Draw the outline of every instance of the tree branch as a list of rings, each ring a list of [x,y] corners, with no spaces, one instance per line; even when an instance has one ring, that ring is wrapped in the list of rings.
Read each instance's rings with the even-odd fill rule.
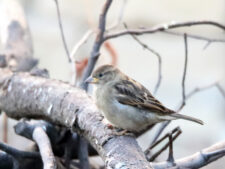
[[[74,72],[77,70],[75,69],[76,67],[75,63],[76,61],[75,57],[78,51],[83,44],[86,43],[87,39],[94,33],[92,30],[88,30],[83,36],[75,45],[72,50],[70,54],[71,63],[72,65],[71,64],[72,68],[72,79],[71,83],[74,84],[76,83],[76,76],[79,76],[75,74],[78,72]],[[77,64],[79,64],[78,62]]]
[[[90,75],[92,72],[97,61],[99,55],[100,48],[103,42],[103,39],[106,27],[106,16],[109,8],[112,2],[112,0],[106,0],[106,1],[103,7],[102,13],[100,14],[98,30],[93,48],[91,54],[90,58],[88,60],[88,64],[83,74],[81,81],[80,87],[85,90],[87,90],[88,86],[88,84],[83,82],[90,76]],[[87,159],[88,150],[87,148],[88,146],[86,142],[83,138],[80,138],[79,144],[80,142],[79,150],[79,152],[80,162],[86,163],[85,162]],[[87,162],[86,164],[83,164],[84,167],[88,166]]]
[[[57,168],[56,161],[54,155],[52,151],[51,144],[47,135],[44,130],[40,127],[36,127],[33,132],[32,138],[37,144],[42,158],[43,164],[43,168],[46,169],[55,169]]]
[[[188,46],[187,39],[187,35],[185,32],[184,36],[185,52],[185,56],[184,69],[182,79],[182,103],[178,109],[177,112],[178,112],[185,106],[186,102],[186,92],[185,83],[187,71],[188,54]]]
[[[149,34],[164,31],[171,29],[183,27],[199,25],[209,25],[217,27],[223,30],[225,30],[225,26],[217,22],[205,20],[200,20],[202,21],[196,21],[178,22],[172,22],[168,24],[158,25],[160,26],[155,26],[151,28],[138,29],[134,29],[124,30],[109,34],[104,37],[104,41],[110,39],[125,35],[131,34],[138,35]]]
[[[182,102],[180,106],[177,110],[176,112],[178,112],[185,106],[186,102],[186,98],[185,85],[186,75],[187,67],[188,55],[187,36],[185,32],[184,36],[185,52],[185,56],[184,69],[182,79]],[[163,122],[156,133],[153,140],[152,145],[155,142],[164,130],[170,123],[172,121],[165,121],[167,122]]]
[[[59,7],[58,0],[53,0],[55,1],[57,13],[58,21],[59,26],[62,40],[65,51],[69,62],[73,61],[72,60],[70,56],[68,48],[65,37],[64,33],[63,28],[61,17],[60,8]]]
[[[116,28],[121,24],[124,14],[125,8],[127,4],[127,0],[123,0],[122,5],[121,5],[118,17],[112,25],[107,28],[107,31],[109,31]]]
[[[104,40],[104,35],[106,27],[106,18],[108,10],[112,2],[112,0],[106,0],[105,4],[102,11],[100,15],[99,22],[98,30],[95,41],[91,54],[89,61],[88,59],[88,64],[85,70],[81,81],[83,82],[85,81],[87,77],[89,77],[93,70],[98,58],[99,54],[100,48]],[[88,84],[84,83],[80,86],[84,89],[87,89],[87,85]]]
[[[212,42],[216,42],[225,43],[225,39],[210,38],[205,37],[201,36],[188,33],[186,33],[188,37],[193,39],[205,41],[208,43],[206,44],[211,44]],[[163,31],[163,33],[166,33],[172,35],[178,36],[182,36],[185,34],[183,33],[177,32],[167,31]],[[203,48],[206,49],[206,47]]]
[[[146,49],[157,57],[158,61],[158,77],[157,82],[154,88],[154,92],[152,93],[156,94],[158,90],[161,83],[162,77],[162,60],[160,54],[153,49],[149,47],[149,46],[144,43],[134,35],[132,33],[131,35],[135,41],[136,40],[144,49]],[[127,27],[126,28],[127,30]]]
[[[155,142],[153,143],[151,143],[150,147],[145,151],[146,157],[148,161],[154,161],[163,151],[167,149],[167,147],[169,147],[171,142],[173,142],[182,132],[182,130],[178,127],[176,127],[176,128],[171,131],[171,132],[166,134],[161,138]],[[160,143],[164,140],[170,136],[172,136],[172,139],[166,144],[155,153],[152,156],[151,154],[151,150]],[[173,135],[174,133],[174,137]]]
[[[175,159],[176,169],[181,168],[199,168],[205,166],[210,163],[224,156],[225,156],[225,141],[222,141],[200,151],[194,154],[187,157],[176,160]],[[164,162],[152,163],[153,168],[156,169],[164,169],[169,168],[171,167],[171,163],[166,161],[167,162]]]

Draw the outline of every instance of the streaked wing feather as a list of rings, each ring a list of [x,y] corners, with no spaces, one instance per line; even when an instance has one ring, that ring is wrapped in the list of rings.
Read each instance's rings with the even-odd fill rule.
[[[115,84],[114,87],[116,89],[117,93],[116,99],[122,104],[124,104],[136,107],[142,109],[144,109],[161,114],[169,114],[173,113],[173,112],[162,105],[159,101],[155,99],[147,89],[139,83],[131,79],[127,80],[123,80],[120,82]]]

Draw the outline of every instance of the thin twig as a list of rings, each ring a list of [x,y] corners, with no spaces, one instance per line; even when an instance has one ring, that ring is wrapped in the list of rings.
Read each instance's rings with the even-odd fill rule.
[[[214,83],[213,83],[209,85],[201,87],[197,87],[191,91],[186,95],[186,99],[188,99],[192,97],[193,96],[195,95],[193,94],[197,94],[195,93],[200,92],[211,88],[217,85],[217,82],[216,82]]]
[[[221,93],[224,98],[225,98],[225,91],[224,90],[218,82],[216,85],[216,86]]]
[[[119,13],[118,17],[114,23],[110,26],[108,26],[110,27],[105,30],[107,31],[112,30],[113,29],[120,25],[122,21],[124,14],[125,8],[127,4],[127,0],[123,0]]]
[[[208,41],[203,48],[203,50],[207,49],[212,42],[210,41]]]
[[[158,61],[158,75],[157,82],[154,88],[154,93],[153,91],[154,95],[157,93],[157,92],[161,83],[162,77],[162,60],[160,54],[153,49],[148,46],[148,45],[144,43],[136,36],[132,34],[130,34],[136,42],[138,42],[143,48],[148,50],[148,51],[152,53],[157,57]],[[124,25],[127,30],[127,26],[125,23]]]
[[[177,110],[176,112],[178,112],[185,106],[186,102],[186,97],[185,86],[186,74],[187,70],[188,54],[188,48],[187,39],[187,35],[185,32],[184,36],[185,52],[185,58],[184,69],[182,79],[182,102],[180,106]],[[170,123],[172,121],[167,121],[163,123],[162,123],[158,131],[157,131],[152,143],[153,143],[157,140],[160,135],[164,130]]]
[[[219,82],[214,82],[216,83],[213,83],[209,85],[201,87],[197,87],[191,91],[186,95],[186,100],[191,98],[195,94],[199,92],[204,91],[213,87],[216,87],[224,98],[225,98],[225,93],[221,86],[220,86]]]
[[[170,133],[165,134],[162,138],[158,140],[153,144],[151,144],[149,149],[152,149],[160,143],[166,138],[168,137],[168,135],[172,133],[173,134],[179,131],[181,131],[180,127],[178,127],[174,128]]]
[[[223,30],[225,30],[225,26],[217,22],[205,20],[200,20],[202,21],[196,21],[178,22],[172,22],[168,24],[158,25],[160,26],[155,26],[151,28],[146,29],[148,28],[141,29],[143,28],[138,29],[134,29],[124,30],[109,34],[106,37],[105,35],[104,41],[110,39],[118,37],[125,35],[131,34],[138,35],[148,34],[153,33],[160,32],[171,29],[183,27],[199,25],[211,25],[219,28]]]
[[[182,103],[180,107],[178,108],[177,112],[178,112],[185,106],[186,102],[186,92],[185,83],[187,71],[188,54],[188,46],[187,39],[187,35],[185,32],[184,36],[185,52],[185,56],[184,69],[182,79]]]
[[[210,44],[214,42],[225,43],[225,39],[210,38],[201,36],[188,33],[186,33],[189,39],[190,38],[198,40],[202,40],[207,42],[205,46],[204,45],[203,49],[206,49]],[[172,35],[178,36],[182,36],[185,34],[183,33],[177,32],[167,31],[163,31],[163,33],[166,33]]]
[[[166,122],[162,122],[159,127],[151,143],[151,145],[155,143],[161,134],[164,130],[165,128],[169,123],[169,121],[164,121]]]
[[[150,161],[154,161],[161,153],[167,149],[168,146],[169,148],[170,143],[169,142],[165,145],[157,152],[152,156],[151,157],[149,160]],[[173,141],[182,133],[179,131],[173,136],[172,141]]]
[[[61,15],[59,7],[58,0],[54,0],[56,5],[57,12],[58,22],[59,26],[62,39],[65,51],[69,62],[73,61],[71,60],[67,44],[66,42],[64,33],[63,28],[62,22]]]
[[[94,33],[93,30],[88,30],[82,37],[74,46],[70,54],[70,59],[73,60],[73,59],[76,55],[80,47],[87,42],[88,38]]]
[[[102,44],[104,40],[104,36],[106,25],[106,18],[108,10],[112,2],[112,0],[106,0],[105,4],[104,5],[103,9],[100,15],[98,29],[98,31],[93,48],[91,54],[90,59],[88,61],[88,66],[86,68],[82,78],[82,82],[81,87],[86,90],[87,88],[87,84],[83,83],[86,79],[92,72],[100,54],[99,52]]]
[[[72,50],[69,56],[71,61],[72,74],[72,78],[71,83],[74,84],[76,83],[76,64],[75,66],[76,62],[75,57],[78,51],[81,47],[84,43],[85,44],[88,39],[93,33],[93,31],[92,30],[88,30],[83,36],[75,45]]]
[[[156,157],[157,158],[165,149],[166,151],[166,148],[170,146],[170,141],[165,144],[162,148],[152,155],[150,155],[152,149],[158,145],[160,143],[171,135],[175,134],[172,138],[171,142],[172,141],[174,141],[182,132],[180,128],[178,127],[176,127],[176,128],[171,131],[171,132],[166,134],[161,138],[155,142],[156,143],[150,145],[150,146],[145,152],[146,158],[147,156],[148,161],[154,161]]]
[[[225,93],[223,89],[221,87],[219,83],[220,82],[216,82],[209,85],[200,87],[197,87],[192,90],[188,93],[186,95],[186,101],[196,94],[203,91],[210,89],[210,88],[217,87],[223,97],[225,98]],[[170,121],[165,121],[167,122],[163,122],[160,126],[158,130],[155,135],[151,144],[155,143],[156,141],[159,137],[165,128],[169,125]],[[179,104],[182,105],[182,102]]]

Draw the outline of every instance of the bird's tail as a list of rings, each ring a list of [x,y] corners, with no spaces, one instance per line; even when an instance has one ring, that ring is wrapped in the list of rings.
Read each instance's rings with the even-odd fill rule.
[[[205,123],[201,120],[193,117],[192,117],[181,114],[175,113],[171,114],[168,116],[174,117],[176,119],[183,119],[195,122],[202,125]]]

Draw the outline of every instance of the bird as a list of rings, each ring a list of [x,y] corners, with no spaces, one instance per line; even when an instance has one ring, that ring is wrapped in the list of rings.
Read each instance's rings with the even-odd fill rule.
[[[138,82],[125,74],[113,65],[103,65],[96,69],[85,81],[85,83],[92,84],[96,85],[96,90],[94,96],[95,101],[97,106],[101,111],[103,115],[111,124],[113,126],[132,132],[139,132],[145,129],[149,126],[160,122],[181,119],[187,120],[198,123],[203,125],[203,121],[196,118],[181,114],[177,113],[174,111],[166,107],[152,95],[148,89]]]

